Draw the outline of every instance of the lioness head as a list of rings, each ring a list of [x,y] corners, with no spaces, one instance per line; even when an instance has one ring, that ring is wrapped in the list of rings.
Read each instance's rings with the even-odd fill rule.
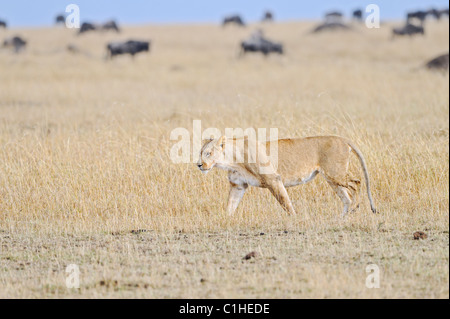
[[[226,138],[227,137],[223,136],[218,139],[207,140],[204,144],[201,150],[199,159],[197,165],[200,170],[205,174],[209,172],[212,168],[218,164],[224,164],[225,152],[225,148]]]

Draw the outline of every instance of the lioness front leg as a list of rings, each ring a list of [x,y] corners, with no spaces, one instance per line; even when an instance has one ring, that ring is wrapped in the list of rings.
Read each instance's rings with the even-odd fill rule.
[[[288,214],[296,215],[296,213],[294,209],[288,194],[282,182],[280,177],[278,176],[277,178],[273,179],[266,180],[264,183],[265,185],[270,191],[281,205]]]
[[[237,208],[245,192],[249,185],[245,184],[239,185],[232,182],[230,182],[230,189],[227,207],[227,213],[231,216]]]

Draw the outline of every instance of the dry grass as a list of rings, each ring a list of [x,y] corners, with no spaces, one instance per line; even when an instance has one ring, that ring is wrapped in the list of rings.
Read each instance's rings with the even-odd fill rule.
[[[390,24],[378,30],[359,28],[356,32],[315,35],[306,34],[314,24],[304,22],[264,25],[267,36],[285,43],[286,56],[236,58],[238,41],[246,37],[255,26],[244,29],[209,26],[161,26],[129,27],[121,34],[88,34],[77,38],[70,30],[56,29],[0,31],[0,37],[18,32],[30,41],[29,49],[20,56],[0,50],[0,297],[26,298],[47,297],[288,298],[408,298],[449,298],[449,119],[449,77],[417,68],[427,60],[448,50],[448,22],[430,23],[426,38],[390,40]],[[229,218],[224,211],[228,188],[225,172],[217,171],[203,177],[193,164],[172,164],[169,158],[171,130],[178,127],[191,128],[193,119],[201,119],[203,128],[250,127],[278,127],[280,138],[332,134],[349,137],[359,145],[367,159],[379,216],[371,215],[365,195],[361,209],[344,220],[339,219],[341,203],[321,177],[310,184],[288,189],[299,216],[288,217],[266,190],[250,189],[234,217]],[[153,40],[152,53],[135,58],[121,57],[111,63],[103,61],[105,42],[130,37]],[[75,263],[81,268],[81,289],[71,290],[65,287],[65,266]],[[375,262],[381,269],[381,289],[367,289],[365,266]],[[63,50],[71,42],[88,54],[73,55]],[[427,240],[413,241],[413,231],[426,231]],[[241,260],[249,251],[259,251],[259,257],[246,261]],[[138,229],[149,230],[138,234],[129,233]]]

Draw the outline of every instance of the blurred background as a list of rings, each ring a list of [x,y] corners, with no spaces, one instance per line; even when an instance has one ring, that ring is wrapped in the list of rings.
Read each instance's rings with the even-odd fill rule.
[[[381,8],[381,20],[390,20],[403,18],[406,11],[412,11],[434,7],[443,8],[448,7],[448,1],[442,0],[423,1],[415,0],[401,0],[391,1],[387,0],[369,1],[351,1],[325,0],[306,3],[302,1],[282,0],[275,1],[267,0],[251,0],[241,1],[237,0],[219,1],[198,0],[190,1],[179,0],[157,1],[136,0],[132,1],[120,0],[112,1],[102,0],[90,1],[86,0],[70,1],[49,0],[35,1],[15,0],[17,1],[0,0],[0,19],[6,19],[11,27],[30,26],[44,26],[52,25],[56,14],[64,12],[66,6],[71,3],[77,4],[81,11],[81,20],[102,20],[114,18],[125,24],[168,23],[193,23],[216,22],[228,14],[239,13],[250,22],[260,20],[263,10],[272,10],[276,15],[277,20],[318,19],[323,16],[324,11],[331,10],[339,10],[349,14],[356,7],[365,7],[373,2]]]

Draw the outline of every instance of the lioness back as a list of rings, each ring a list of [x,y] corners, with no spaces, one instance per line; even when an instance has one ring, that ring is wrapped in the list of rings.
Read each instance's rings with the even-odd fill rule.
[[[331,173],[333,175],[341,175],[339,169],[346,169],[350,154],[351,149],[344,138],[335,136],[319,136],[313,137],[289,139],[282,139],[278,140],[278,167],[277,171],[281,176],[283,180],[288,180],[292,178],[306,178],[313,172],[317,170]],[[344,175],[346,172],[342,172]]]

